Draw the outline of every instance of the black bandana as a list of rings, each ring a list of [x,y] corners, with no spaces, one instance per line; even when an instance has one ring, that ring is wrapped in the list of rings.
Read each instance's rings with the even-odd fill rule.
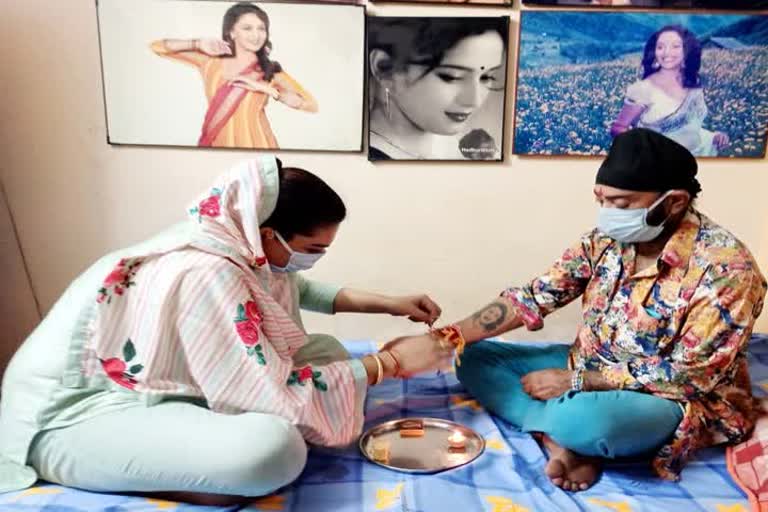
[[[675,189],[685,189],[694,197],[702,188],[695,177],[697,173],[697,162],[691,153],[682,145],[654,131],[642,128],[637,128],[625,132],[615,137],[608,154],[597,174],[596,183],[630,191],[652,191],[663,192]]]

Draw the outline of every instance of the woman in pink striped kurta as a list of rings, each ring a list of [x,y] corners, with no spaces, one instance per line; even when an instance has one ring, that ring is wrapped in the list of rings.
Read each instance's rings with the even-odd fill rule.
[[[363,421],[362,408],[367,387],[381,378],[411,374],[437,367],[449,354],[436,343],[396,343],[380,354],[381,368],[374,355],[352,361],[339,342],[327,336],[306,334],[298,310],[302,308],[326,312],[361,311],[410,316],[412,320],[433,322],[440,310],[427,296],[390,297],[314,283],[295,272],[311,267],[331,243],[346,211],[340,198],[319,178],[303,170],[284,168],[272,157],[265,157],[236,166],[190,208],[190,221],[138,246],[107,256],[78,279],[14,358],[6,374],[0,418],[0,491],[28,486],[37,478],[96,491],[190,492],[181,498],[198,502],[230,496],[256,496],[269,493],[298,477],[306,458],[305,442],[328,446],[348,445],[359,435]]]

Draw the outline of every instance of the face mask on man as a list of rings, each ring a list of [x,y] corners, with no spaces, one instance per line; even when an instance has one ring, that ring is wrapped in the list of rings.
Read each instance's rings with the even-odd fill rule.
[[[317,253],[313,254],[294,251],[277,231],[275,231],[276,238],[289,253],[290,257],[288,262],[285,267],[280,267],[270,264],[270,268],[275,272],[295,272],[309,269],[326,253]]]
[[[646,242],[656,239],[663,232],[666,219],[657,226],[649,225],[647,221],[650,212],[660,205],[669,194],[668,192],[659,197],[651,206],[644,208],[626,209],[607,207],[600,207],[597,225],[598,229],[610,237],[618,241],[627,243]]]

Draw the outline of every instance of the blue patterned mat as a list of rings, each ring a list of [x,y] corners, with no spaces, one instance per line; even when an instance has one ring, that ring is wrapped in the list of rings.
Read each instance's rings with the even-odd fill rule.
[[[546,460],[536,442],[502,421],[492,417],[467,395],[452,373],[438,375],[433,374],[407,381],[390,381],[372,390],[366,402],[367,427],[389,419],[410,416],[426,416],[449,419],[471,426],[487,439],[487,451],[471,465],[435,475],[410,475],[390,471],[365,462],[354,446],[344,451],[314,450],[300,479],[277,495],[261,499],[245,508],[201,507],[135,497],[90,493],[43,483],[25,491],[0,495],[0,511],[59,512],[142,512],[147,511],[200,512],[208,511],[359,512],[391,511],[404,512],[440,512],[457,510],[499,512],[585,511],[606,512],[667,512],[671,511],[748,512],[747,499],[728,474],[722,448],[703,451],[685,468],[681,482],[673,483],[656,479],[645,465],[637,463],[610,464],[599,482],[589,490],[581,493],[567,493],[552,485],[542,473]],[[768,335],[755,335],[750,346],[750,363],[755,394],[765,397],[768,387]],[[363,354],[376,349],[376,344],[368,341],[346,343],[352,354]]]

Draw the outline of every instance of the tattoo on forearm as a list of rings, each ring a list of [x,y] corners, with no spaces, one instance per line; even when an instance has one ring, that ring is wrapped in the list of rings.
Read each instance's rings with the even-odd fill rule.
[[[508,308],[506,304],[499,302],[493,302],[482,309],[473,315],[473,323],[482,327],[485,332],[491,332],[497,329],[507,320]]]

